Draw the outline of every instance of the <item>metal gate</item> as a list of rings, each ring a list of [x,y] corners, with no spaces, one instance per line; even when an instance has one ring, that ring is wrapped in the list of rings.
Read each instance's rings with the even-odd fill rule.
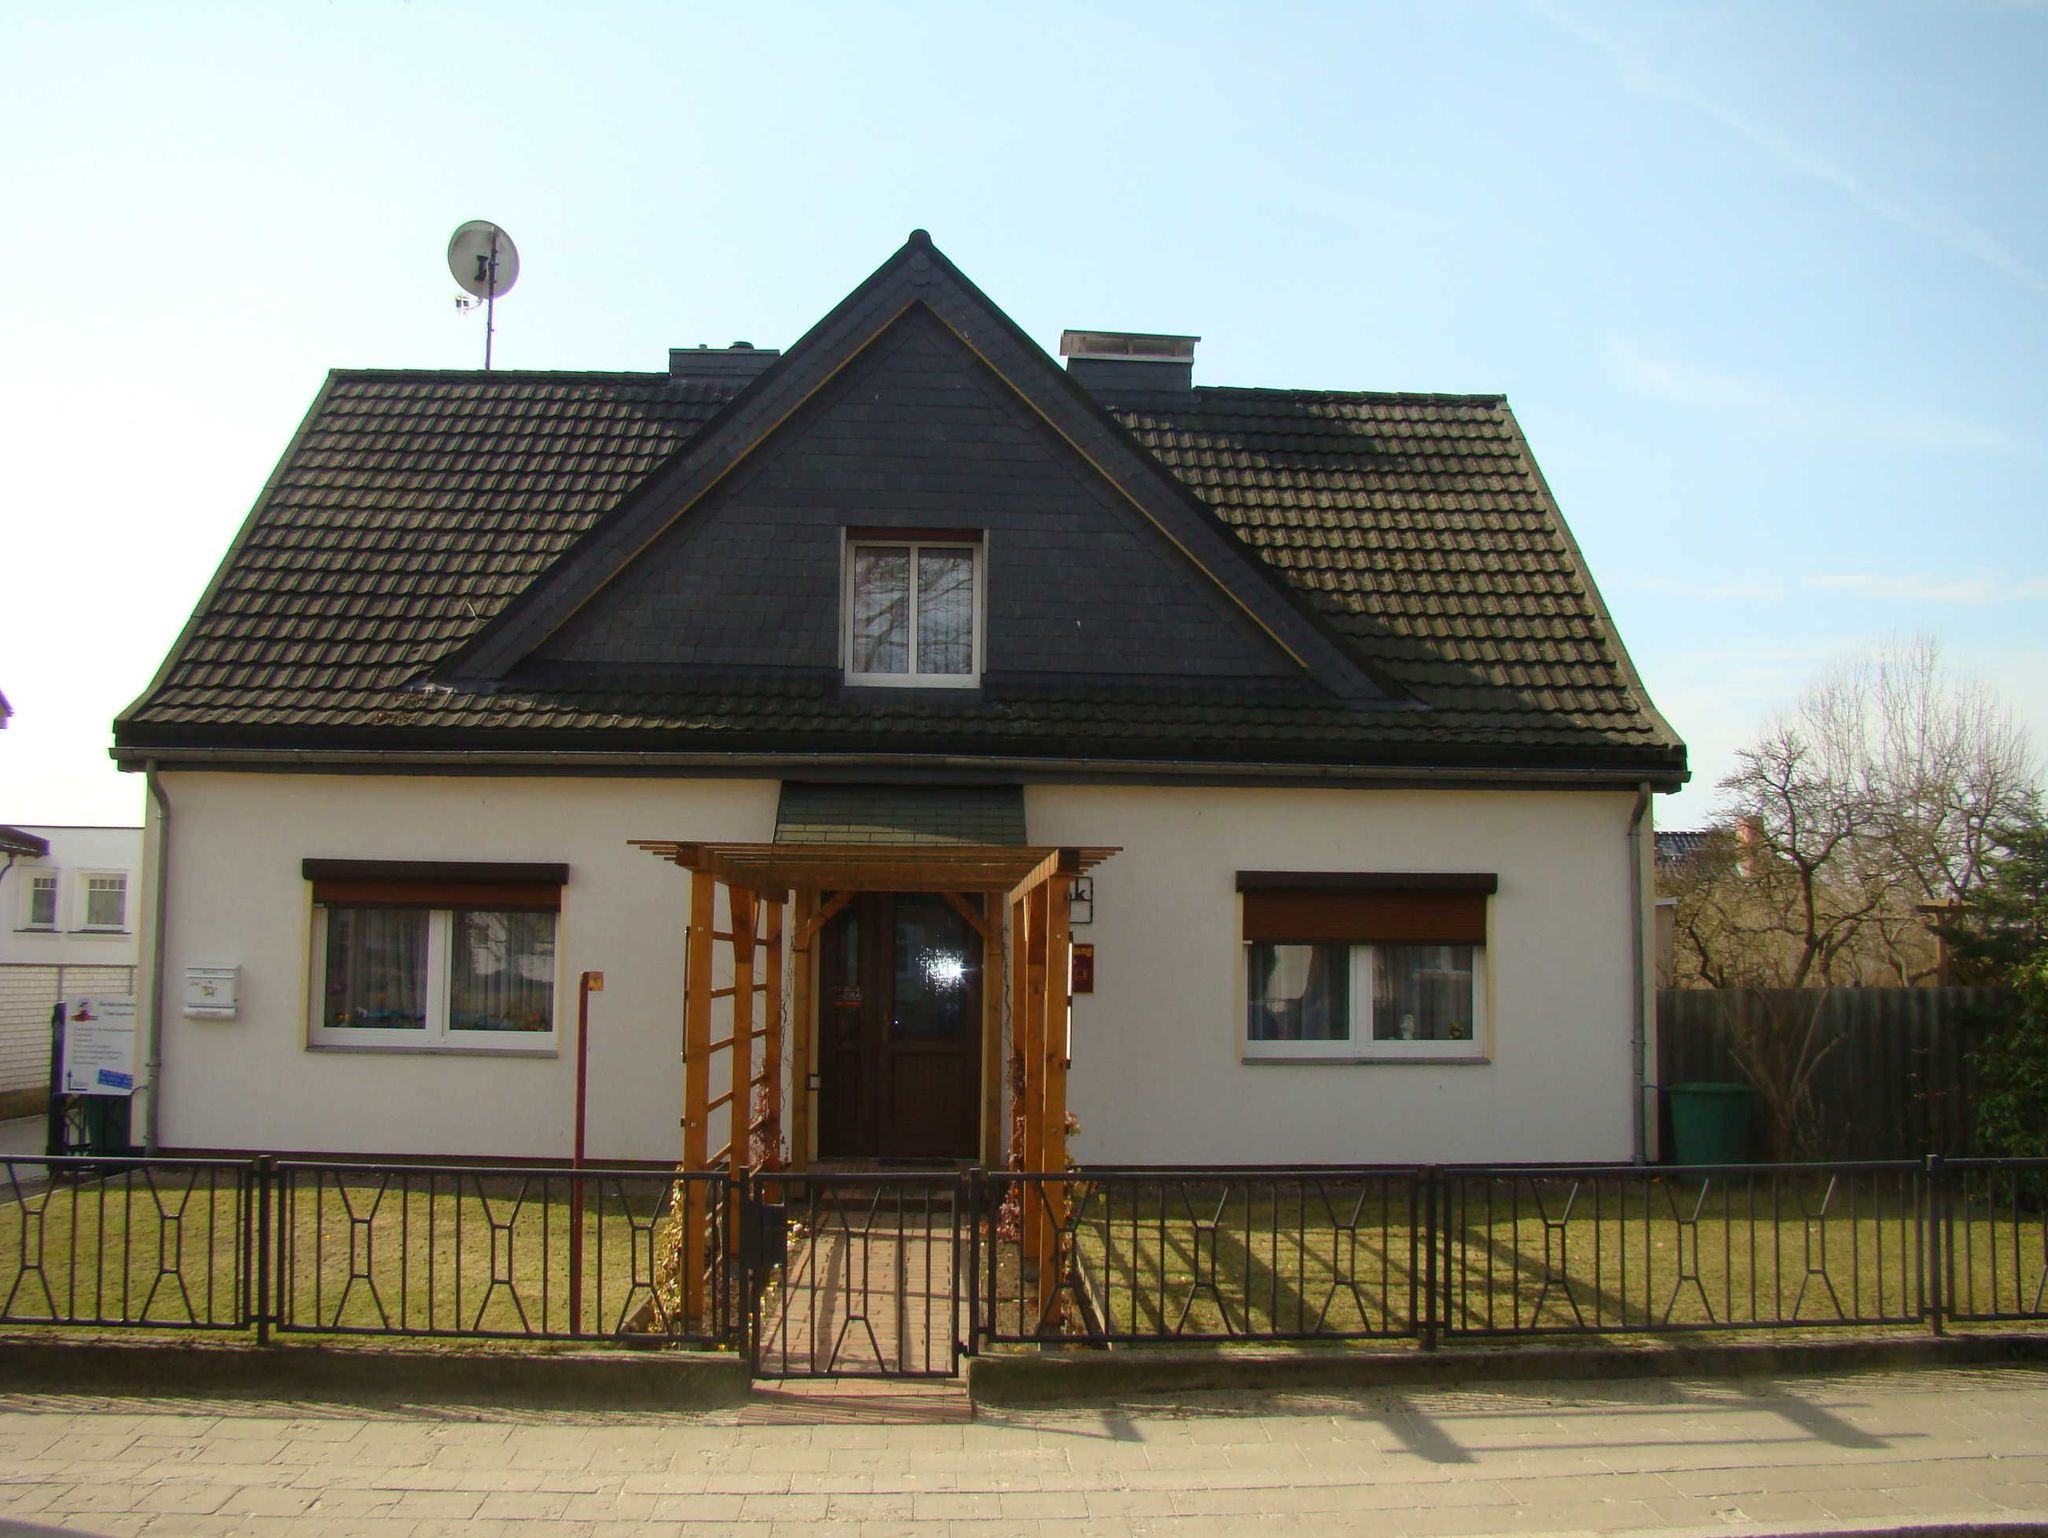
[[[977,1227],[969,1210],[973,1182],[963,1173],[886,1172],[758,1173],[745,1177],[740,1197],[742,1279],[749,1359],[754,1376],[771,1378],[950,1378],[958,1375],[972,1303]]]

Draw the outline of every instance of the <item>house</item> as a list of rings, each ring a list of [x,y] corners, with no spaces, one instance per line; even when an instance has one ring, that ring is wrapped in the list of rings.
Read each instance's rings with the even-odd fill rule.
[[[1193,337],[1066,332],[1063,370],[918,232],[790,349],[676,349],[664,374],[333,372],[156,679],[114,726],[117,762],[149,777],[151,881],[164,883],[166,924],[150,943],[164,989],[142,1009],[158,1147],[559,1158],[572,1147],[581,1012],[587,1010],[588,1153],[609,1160],[981,1159],[1025,1164],[1627,1158],[1641,1146],[1654,794],[1685,780],[1685,750],[1646,693],[1503,398],[1196,387]],[[191,969],[232,977],[231,1002],[186,1010]]]
[[[142,827],[32,825],[0,827],[0,1117],[31,1114],[45,1107],[50,1079],[51,1010],[61,998],[133,993],[138,949],[137,899],[141,888]]]

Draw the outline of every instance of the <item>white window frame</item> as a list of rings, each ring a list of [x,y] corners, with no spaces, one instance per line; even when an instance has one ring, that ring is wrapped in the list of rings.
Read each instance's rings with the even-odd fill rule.
[[[1396,1062],[1460,1063],[1489,1061],[1491,1057],[1490,1008],[1485,945],[1472,942],[1473,1030],[1468,1040],[1381,1040],[1374,1036],[1376,992],[1373,981],[1378,945],[1363,942],[1349,943],[1347,1039],[1267,1041],[1250,1036],[1251,948],[1261,944],[1347,944],[1342,942],[1243,941],[1242,945],[1237,1004],[1242,1056],[1245,1061]]]
[[[20,928],[25,931],[40,933],[54,933],[60,929],[63,914],[62,903],[62,884],[60,872],[54,869],[31,867],[27,870],[28,879],[23,883],[23,904]],[[35,895],[38,883],[48,880],[51,897],[50,918],[48,922],[38,922],[35,917]]]
[[[77,872],[73,882],[74,900],[77,906],[75,932],[90,934],[125,934],[129,932],[129,907],[132,883],[128,872],[111,870],[86,870]],[[122,906],[120,923],[113,925],[90,923],[92,888],[94,880],[118,880],[121,884]]]
[[[562,928],[560,911],[548,910],[555,924],[555,971],[550,983],[550,1026],[546,1032],[455,1030],[449,1026],[449,1003],[452,978],[454,908],[428,908],[426,1019],[423,1029],[329,1026],[324,1024],[329,904],[313,904],[308,997],[308,1046],[319,1049],[393,1052],[544,1056],[557,1056],[563,1009]],[[480,907],[462,911],[499,911]]]
[[[843,538],[842,561],[841,667],[847,684],[891,688],[978,688],[984,666],[985,624],[985,538],[897,538],[847,533]],[[898,673],[857,672],[853,666],[855,609],[854,568],[857,551],[866,550],[909,550],[912,559],[909,586],[909,671]],[[918,553],[924,549],[968,550],[971,557],[972,609],[970,670],[963,674],[926,674],[918,672]]]

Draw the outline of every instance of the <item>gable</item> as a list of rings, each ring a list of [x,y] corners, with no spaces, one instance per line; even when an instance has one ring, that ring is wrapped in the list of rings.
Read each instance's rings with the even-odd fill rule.
[[[1188,682],[1294,679],[1303,670],[1214,578],[1197,566],[924,307],[911,306],[737,467],[633,559],[508,675],[526,681],[685,680],[715,672],[833,674],[840,666],[842,561],[848,531],[971,531],[983,542],[985,678],[993,683],[1069,679]]]

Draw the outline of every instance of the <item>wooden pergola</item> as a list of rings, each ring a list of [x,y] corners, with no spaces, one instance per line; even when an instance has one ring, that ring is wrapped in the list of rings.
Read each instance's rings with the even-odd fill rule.
[[[813,1115],[810,1086],[815,1021],[815,941],[827,922],[863,892],[937,893],[981,936],[983,950],[981,1160],[990,1167],[1052,1174],[1066,1171],[1070,916],[1073,880],[1116,853],[1115,849],[955,843],[721,843],[633,839],[632,844],[691,872],[683,1019],[685,1069],[682,1165],[687,1170],[805,1169],[812,1159]],[[1042,1187],[1043,1200],[1027,1203],[1022,1241],[1027,1261],[1046,1251],[1063,1202],[1057,1183]],[[710,1244],[711,1212],[698,1208],[682,1250],[689,1277],[703,1277]],[[1003,1126],[1002,1046],[1006,1013],[1010,1026],[1010,1116]],[[730,1133],[721,1148],[709,1147],[713,1115],[724,1108]],[[730,984],[715,986],[719,944],[730,947]],[[783,1114],[784,1065],[793,1095],[786,1127]],[[784,1042],[785,954],[790,1040]],[[727,928],[716,927],[722,888]],[[728,1224],[729,1243],[738,1244],[738,1224]]]

